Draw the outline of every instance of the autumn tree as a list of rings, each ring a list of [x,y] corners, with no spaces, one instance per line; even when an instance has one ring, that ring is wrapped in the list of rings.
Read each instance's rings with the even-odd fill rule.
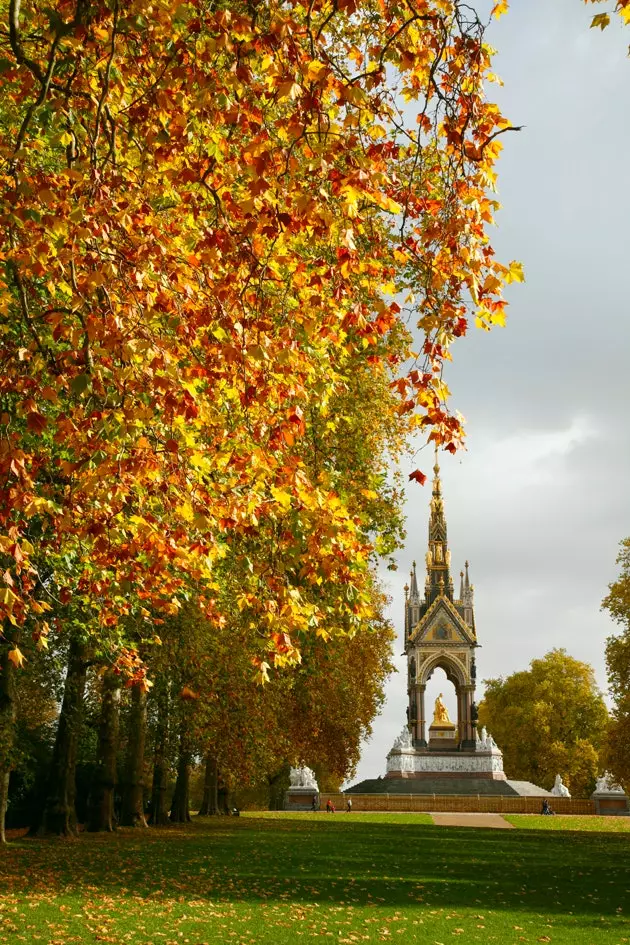
[[[484,697],[479,707],[479,724],[487,727],[503,751],[505,767],[513,778],[529,780],[549,790],[552,786],[558,772],[573,794],[584,795],[592,790],[596,776],[601,772],[600,753],[606,741],[608,713],[590,666],[571,657],[564,650],[554,649],[543,658],[533,660],[528,670],[518,672],[504,678],[486,680]]]
[[[618,780],[628,788],[630,784],[630,539],[624,539],[621,543],[620,551],[617,560],[620,570],[619,578],[609,585],[609,592],[602,602],[602,606],[621,627],[621,632],[608,638],[606,646],[606,660],[610,691],[613,701],[613,707],[609,730],[607,757],[607,765]]]
[[[136,643],[126,628],[176,614],[192,587],[208,620],[224,622],[214,573],[226,550],[267,535],[269,519],[277,512],[276,559],[300,561],[299,584],[274,567],[257,567],[246,593],[248,625],[270,642],[257,666],[262,679],[270,666],[297,665],[302,631],[354,633],[371,620],[371,532],[360,522],[356,491],[340,488],[334,459],[306,465],[298,453],[310,411],[319,413],[350,389],[349,377],[392,386],[386,421],[394,426],[413,421],[452,451],[462,438],[461,423],[447,411],[441,368],[452,343],[466,332],[470,314],[483,327],[504,323],[503,282],[523,278],[520,266],[497,263],[487,236],[496,207],[493,170],[508,123],[484,94],[493,72],[482,23],[468,5],[452,0],[281,3],[213,2],[60,0],[51,6],[3,0],[0,220],[2,334],[0,338],[0,616],[3,621],[1,722],[9,746],[14,725],[13,671],[30,644],[47,633],[46,608],[71,605],[83,614],[74,695],[81,695],[80,663],[115,636],[121,652]],[[421,351],[393,350],[383,341],[403,331],[408,316],[416,320],[425,339]],[[67,788],[59,791],[48,821],[71,825]],[[55,763],[60,771],[70,763],[73,742],[67,740]],[[11,752],[2,751],[0,784],[6,784]],[[325,583],[329,590],[322,608],[312,590]]]

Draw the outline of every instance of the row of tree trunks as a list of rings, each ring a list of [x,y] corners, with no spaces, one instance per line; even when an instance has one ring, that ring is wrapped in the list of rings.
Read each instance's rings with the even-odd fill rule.
[[[0,646],[0,843],[6,843],[5,823],[8,800],[9,783],[11,770],[15,736],[15,726],[17,713],[15,677],[16,669],[9,657],[10,648],[18,643],[10,627],[5,626],[3,634],[5,643]]]
[[[39,822],[32,825],[31,834],[39,836],[49,835],[74,836],[79,832],[75,803],[77,750],[83,717],[86,682],[90,656],[87,645],[76,635],[69,643],[68,667],[53,754],[47,794]],[[87,827],[91,831],[113,832],[117,826],[114,801],[117,782],[117,757],[120,725],[121,677],[111,669],[103,674],[96,769],[89,804]],[[137,685],[132,691],[128,741],[120,823],[126,826],[147,826],[144,810],[144,765],[147,722],[147,692]],[[16,669],[8,654],[17,644],[14,628],[6,628],[0,651],[0,842],[6,842],[5,824],[17,709],[15,677]],[[164,825],[169,822],[167,747],[169,732],[170,692],[167,687],[157,693],[157,718],[151,802],[151,824]],[[170,821],[174,823],[190,822],[190,777],[193,757],[183,724],[179,736],[179,757],[175,789],[170,807]],[[216,757],[210,751],[206,757],[203,800],[199,813],[206,816],[229,812],[230,798],[226,787],[219,788],[219,775]]]
[[[103,677],[102,686],[101,716],[100,720],[97,765],[92,790],[89,814],[88,829],[95,832],[100,831],[112,832],[116,827],[114,804],[114,797],[117,779],[117,755],[121,694],[121,684],[120,675],[109,669]]]

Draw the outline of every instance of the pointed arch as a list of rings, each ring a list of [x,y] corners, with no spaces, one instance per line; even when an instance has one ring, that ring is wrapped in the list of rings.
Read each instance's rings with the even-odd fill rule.
[[[421,667],[418,681],[420,685],[425,686],[428,682],[435,669],[440,668],[445,672],[448,680],[454,685],[456,689],[467,684],[466,672],[464,667],[459,660],[452,655],[446,652],[439,652],[429,658]]]

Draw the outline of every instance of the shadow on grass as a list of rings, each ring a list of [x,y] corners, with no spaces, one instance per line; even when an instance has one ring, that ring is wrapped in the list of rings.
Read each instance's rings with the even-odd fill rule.
[[[18,895],[29,892],[64,895],[87,889],[92,896],[124,895],[157,901],[166,898],[231,902],[313,902],[361,906],[407,907],[417,905],[432,909],[514,910],[549,916],[556,914],[580,916],[581,924],[597,925],[601,917],[619,917],[627,902],[630,885],[630,834],[484,830],[469,828],[439,828],[422,824],[363,822],[359,819],[309,820],[239,818],[196,821],[189,827],[136,831],[122,830],[114,835],[85,835],[76,841],[19,841],[0,852],[0,888]]]

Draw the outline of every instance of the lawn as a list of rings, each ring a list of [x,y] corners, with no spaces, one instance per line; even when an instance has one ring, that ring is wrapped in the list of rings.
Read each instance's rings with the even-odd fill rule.
[[[551,816],[529,815],[505,815],[505,819],[516,827],[523,829],[528,829],[562,831],[570,831],[607,832],[617,833],[630,832],[630,817],[612,816],[577,816],[561,815]]]
[[[610,831],[611,819],[602,824],[609,832],[576,829],[591,819],[567,817],[569,831],[554,817],[552,829],[537,830],[544,818],[510,817],[517,830],[491,830],[435,827],[424,814],[254,815],[196,821],[190,827],[143,831],[123,830],[112,836],[86,835],[73,842],[18,840],[0,852],[0,941],[60,945],[96,942],[173,945],[291,943],[329,940],[336,943],[391,942],[444,945],[455,940],[506,945],[540,942],[615,945],[630,942],[630,834]]]

